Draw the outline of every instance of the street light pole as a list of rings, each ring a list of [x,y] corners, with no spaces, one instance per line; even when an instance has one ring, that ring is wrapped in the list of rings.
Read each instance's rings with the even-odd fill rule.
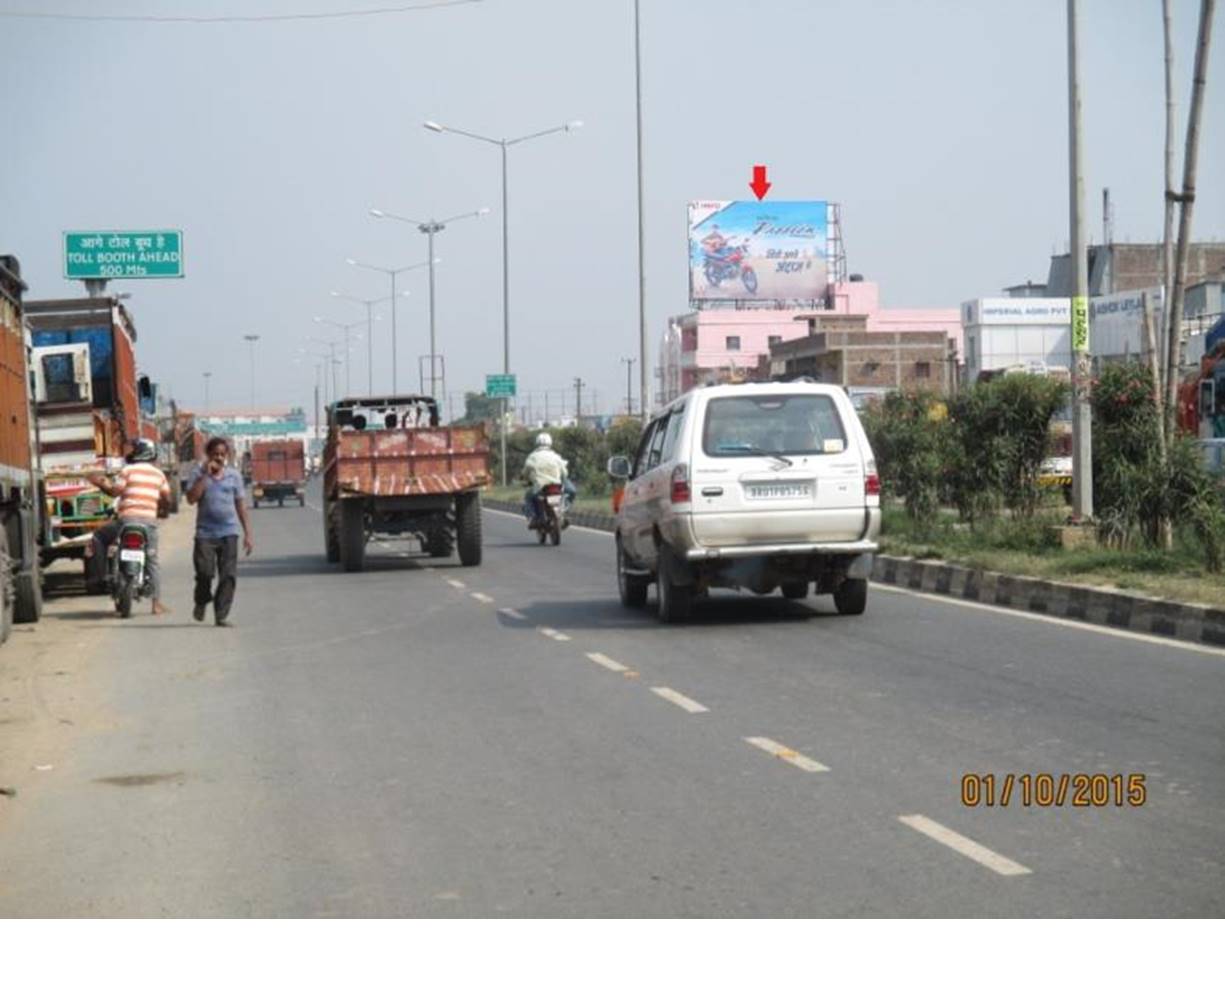
[[[204,381],[204,413],[208,414],[210,406],[209,382],[212,375],[211,371],[206,371],[203,373]]]
[[[1093,520],[1091,413],[1089,394],[1090,369],[1089,346],[1088,289],[1086,270],[1086,252],[1082,222],[1084,190],[1082,158],[1081,103],[1078,69],[1078,0],[1067,0],[1069,114],[1070,259],[1072,289],[1070,319],[1073,407],[1073,519],[1078,522]]]
[[[644,425],[649,413],[648,382],[648,356],[645,304],[645,261],[643,193],[644,189],[643,168],[643,146],[640,23],[639,0],[634,0],[635,60],[637,190],[638,270],[639,274],[640,380],[640,406]]]
[[[509,262],[508,169],[507,149],[513,145],[560,132],[570,132],[582,127],[582,121],[574,120],[565,124],[515,138],[497,138],[482,135],[428,121],[423,126],[433,132],[448,132],[499,146],[501,153],[502,197],[503,291],[503,373],[509,375],[510,371],[509,343],[510,339],[509,298]],[[506,447],[508,399],[503,398],[501,412],[501,480],[503,485],[507,485],[507,452]]]
[[[384,273],[390,277],[391,290],[392,320],[392,395],[396,394],[398,389],[398,334],[396,314],[396,281],[398,274],[422,267],[427,263],[422,262],[396,269],[382,267],[359,261],[352,258],[347,258],[346,263],[352,266]],[[384,215],[376,211],[372,210],[372,215]]]
[[[258,334],[246,334],[242,337],[248,342],[250,350],[251,384],[251,407],[254,412],[255,406],[255,343],[262,337]]]
[[[629,357],[621,357],[620,361],[626,365],[627,373],[626,377],[627,385],[626,383],[627,391],[626,398],[627,416],[633,415],[632,400],[632,367],[636,359]]]

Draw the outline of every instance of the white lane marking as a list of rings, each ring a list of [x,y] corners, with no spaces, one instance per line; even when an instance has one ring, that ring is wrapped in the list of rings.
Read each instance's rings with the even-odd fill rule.
[[[589,652],[585,654],[587,658],[598,665],[613,672],[624,673],[632,671],[628,667],[609,657],[599,652]]]
[[[538,629],[545,636],[557,641],[567,641],[571,640],[570,636],[556,630],[550,627],[545,626]]]
[[[497,612],[504,615],[509,618],[522,621],[527,619],[527,617],[519,611],[513,608],[500,608]]]
[[[469,594],[472,598],[484,603],[493,603],[494,599],[486,594],[479,592],[472,592]]]
[[[446,581],[450,586],[457,589],[462,590],[466,588],[465,584],[462,581],[448,578]]]
[[[709,712],[708,708],[696,701],[668,687],[651,687],[652,692],[658,696],[680,707],[690,713]]]
[[[603,535],[611,535],[612,531],[602,530],[580,526],[572,523],[567,529],[567,532],[574,530],[584,532]],[[526,527],[525,519],[523,516],[497,509],[489,508],[484,508],[482,511],[523,521]]]
[[[823,772],[831,770],[827,766],[809,758],[771,739],[763,737],[743,737],[746,742],[782,760],[809,772]]]
[[[1014,876],[1031,874],[1031,869],[997,853],[982,845],[922,815],[898,816],[899,821],[908,826],[1003,876]]]
[[[872,582],[869,589],[897,593],[924,600],[946,603],[983,612],[1001,614],[1044,622],[1053,625],[1103,634],[1126,640],[1178,648],[1218,657],[1225,658],[1225,649],[1201,644],[1077,621],[1029,611],[1016,610],[937,594],[924,593],[901,587]]]

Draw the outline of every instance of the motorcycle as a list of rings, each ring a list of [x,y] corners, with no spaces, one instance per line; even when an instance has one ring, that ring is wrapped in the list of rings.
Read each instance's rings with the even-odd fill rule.
[[[109,562],[108,575],[110,590],[118,615],[123,618],[131,617],[134,601],[152,596],[152,584],[146,568],[148,544],[145,529],[136,523],[121,527],[116,543],[111,544],[108,552]]]
[[[555,546],[559,546],[562,529],[567,525],[566,514],[568,506],[567,500],[562,484],[549,484],[542,489],[537,504],[537,516],[533,527],[537,532],[539,544],[543,545],[550,541]]]
[[[708,283],[717,288],[723,280],[739,277],[750,294],[755,294],[759,283],[754,269],[745,263],[748,251],[748,242],[738,245],[730,245],[716,253],[706,252],[704,260],[704,273]]]

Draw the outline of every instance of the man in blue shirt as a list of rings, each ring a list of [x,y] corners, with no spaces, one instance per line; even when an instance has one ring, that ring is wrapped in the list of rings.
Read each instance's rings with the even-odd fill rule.
[[[227,466],[229,451],[226,439],[214,436],[206,445],[207,464],[197,466],[188,479],[187,501],[198,506],[193,558],[195,571],[194,620],[203,621],[208,602],[213,602],[216,626],[231,627],[228,618],[236,586],[238,554],[238,536],[241,528],[245,553],[250,556],[254,547],[246,509],[243,480],[237,470]],[[212,589],[214,576],[218,579],[215,594]]]

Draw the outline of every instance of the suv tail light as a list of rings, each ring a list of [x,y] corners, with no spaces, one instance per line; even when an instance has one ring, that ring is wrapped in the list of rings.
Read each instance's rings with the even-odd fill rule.
[[[139,549],[145,547],[145,539],[144,535],[138,532],[127,532],[121,535],[121,546],[125,549]]]
[[[674,466],[671,476],[671,484],[670,499],[672,503],[691,503],[691,491],[687,463]]]
[[[874,459],[866,463],[865,472],[864,489],[866,505],[880,505],[881,482]]]

